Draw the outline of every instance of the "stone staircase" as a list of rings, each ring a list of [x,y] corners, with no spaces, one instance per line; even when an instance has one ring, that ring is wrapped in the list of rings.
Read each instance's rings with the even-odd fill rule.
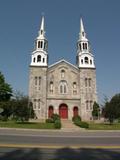
[[[70,120],[63,119],[61,120],[62,126],[62,128],[61,129],[65,131],[73,131],[71,132],[76,131],[84,130],[84,129],[77,126]]]

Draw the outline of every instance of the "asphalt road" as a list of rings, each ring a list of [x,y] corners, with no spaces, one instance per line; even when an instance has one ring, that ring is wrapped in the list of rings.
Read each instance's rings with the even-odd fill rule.
[[[13,129],[0,129],[0,160],[44,160],[42,159],[49,160],[74,160],[72,159],[79,160],[77,159],[84,160],[120,160],[120,132],[116,131],[107,132],[103,131],[98,132],[90,131],[73,132],[59,131],[40,131]]]

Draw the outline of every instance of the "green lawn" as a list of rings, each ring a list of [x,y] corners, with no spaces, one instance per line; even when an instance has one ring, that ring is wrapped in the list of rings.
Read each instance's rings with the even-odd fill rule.
[[[7,122],[0,121],[0,127],[16,128],[20,128],[35,129],[55,129],[54,124],[52,123],[37,123],[31,122],[33,123],[29,122],[25,122],[23,123],[11,121],[5,121]]]
[[[89,126],[89,128],[87,129],[92,130],[120,130],[120,123],[115,123],[111,125],[109,124],[100,124],[90,123]]]

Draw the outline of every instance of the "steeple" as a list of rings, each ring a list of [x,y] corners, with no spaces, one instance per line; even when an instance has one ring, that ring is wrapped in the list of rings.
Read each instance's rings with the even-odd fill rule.
[[[77,64],[79,68],[95,68],[94,62],[94,58],[92,54],[90,49],[90,45],[89,41],[86,36],[86,33],[84,27],[82,17],[80,20],[80,27],[79,38],[77,44]]]
[[[35,45],[34,50],[32,53],[31,65],[36,66],[47,66],[48,54],[48,42],[46,38],[45,37],[45,30],[44,19],[44,15],[42,18],[40,29],[38,33],[38,35],[35,41]]]
[[[84,40],[88,41],[88,39],[86,37],[86,33],[85,32],[83,22],[81,17],[80,22],[80,29],[79,36],[79,40]]]
[[[41,38],[45,38],[45,32],[44,19],[44,15],[42,18],[40,29],[38,33],[38,37]]]

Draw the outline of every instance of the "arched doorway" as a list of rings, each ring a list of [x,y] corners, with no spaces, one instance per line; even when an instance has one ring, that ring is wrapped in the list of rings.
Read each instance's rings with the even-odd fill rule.
[[[49,106],[48,115],[48,116],[50,119],[53,114],[54,112],[53,106]]]
[[[73,117],[78,116],[78,107],[76,105],[73,109]]]
[[[62,119],[67,119],[68,117],[68,106],[65,104],[61,104],[59,107],[59,114]]]

